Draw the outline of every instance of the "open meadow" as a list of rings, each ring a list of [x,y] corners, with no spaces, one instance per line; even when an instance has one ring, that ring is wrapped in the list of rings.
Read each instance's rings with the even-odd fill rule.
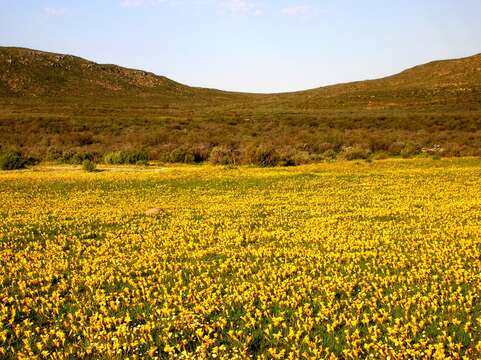
[[[104,167],[102,172],[86,173],[75,167],[43,166],[27,170],[0,173],[0,357],[53,358],[249,358],[355,358],[371,356],[378,358],[442,358],[449,353],[453,358],[481,356],[481,160],[473,158],[449,160],[418,159],[327,163],[289,168],[270,168],[196,166]],[[157,207],[149,216],[145,211]]]

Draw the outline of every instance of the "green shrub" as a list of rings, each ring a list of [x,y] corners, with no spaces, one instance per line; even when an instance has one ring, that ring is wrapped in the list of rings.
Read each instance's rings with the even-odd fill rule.
[[[80,153],[75,153],[73,157],[71,158],[71,162],[74,164],[81,164],[86,160],[93,161],[95,156],[94,155],[93,153],[87,152],[82,152]]]
[[[111,152],[104,154],[103,158],[103,162],[107,164],[111,164],[115,165],[122,164],[124,163],[124,159],[123,152],[119,151],[114,151],[116,152]]]
[[[192,153],[186,153],[184,159],[183,163],[190,164],[195,163],[195,155]]]
[[[395,142],[391,144],[390,143],[388,151],[389,153],[390,154],[396,156],[400,155],[402,150],[406,147],[406,144],[402,142]]]
[[[278,164],[282,166],[295,166],[305,164],[313,162],[311,156],[307,151],[298,150],[292,147],[287,147],[281,149],[278,153]]]
[[[313,162],[313,157],[306,151],[295,151],[292,155],[292,159],[294,163],[294,165],[300,165],[307,164]]]
[[[275,148],[271,146],[267,145],[256,146],[250,147],[245,150],[243,158],[245,163],[249,164],[256,165],[263,167],[268,167],[275,166],[279,164],[279,155]]]
[[[401,150],[400,154],[402,158],[407,159],[412,157],[413,155],[413,153],[408,150],[404,149],[402,150]]]
[[[323,160],[332,161],[336,159],[337,155],[336,151],[334,149],[330,149],[325,151],[324,152],[322,155]]]
[[[365,149],[358,147],[346,147],[348,148],[344,148],[340,155],[346,160],[354,160],[367,159],[369,156],[369,152]]]
[[[312,163],[316,163],[320,162],[324,159],[322,155],[323,154],[319,154],[315,153],[317,154],[310,154],[310,162]]]
[[[135,151],[130,151],[124,152],[124,163],[127,164],[136,164],[139,162],[143,161],[147,161],[149,160],[149,156],[148,155],[145,151],[141,150],[133,150]]]
[[[209,157],[209,161],[213,164],[224,165],[235,165],[237,161],[237,156],[236,156],[234,151],[230,149],[225,146],[217,146],[212,149]]]
[[[148,163],[149,159],[148,155],[145,151],[141,150],[135,150],[131,151],[117,151],[111,152],[104,154],[103,159],[104,163],[116,165],[127,164],[143,164]]]
[[[195,161],[195,157],[193,153],[189,150],[182,148],[177,148],[173,150],[172,150],[169,155],[167,161],[173,163],[194,163]]]
[[[82,166],[83,170],[85,170],[87,172],[94,172],[96,169],[96,164],[92,161],[87,159],[83,161]]]
[[[25,168],[27,166],[31,165],[35,165],[39,161],[31,157],[26,157],[22,156],[21,152],[17,151],[10,151],[0,154],[0,170],[12,170]]]
[[[210,155],[210,151],[208,146],[202,146],[198,145],[190,146],[186,145],[174,149],[160,157],[162,161],[174,163],[185,163],[190,164],[197,163],[201,163],[209,159]]]
[[[62,162],[70,164],[83,164],[84,161],[87,160],[93,161],[97,155],[91,152],[80,152],[68,151],[64,151],[60,159],[61,161]]]

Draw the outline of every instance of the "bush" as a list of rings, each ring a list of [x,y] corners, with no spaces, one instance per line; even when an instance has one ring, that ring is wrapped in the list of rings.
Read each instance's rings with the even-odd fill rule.
[[[259,145],[261,146],[250,147],[245,150],[243,158],[246,163],[263,167],[275,166],[279,164],[279,155],[274,147],[266,145]]]
[[[225,146],[217,146],[212,149],[209,157],[209,161],[213,164],[224,165],[235,165],[237,161],[237,157],[233,150],[230,149]]]
[[[324,159],[322,155],[323,154],[319,154],[315,153],[316,154],[310,154],[310,162],[313,163],[318,163],[323,161]]]
[[[104,154],[103,158],[103,162],[107,164],[115,164],[115,165],[124,163],[124,159],[123,152],[119,151],[115,151],[117,152],[111,152]]]
[[[133,150],[135,151],[130,151],[124,152],[124,163],[127,164],[136,164],[139,162],[146,161],[150,160],[148,155],[145,151],[141,150]]]
[[[407,149],[403,149],[400,154],[402,158],[406,159],[411,158],[414,154],[410,151]]]
[[[406,144],[401,142],[395,142],[390,145],[388,150],[390,154],[395,156],[400,155],[402,150],[405,148]]]
[[[83,170],[85,170],[87,172],[94,172],[96,169],[96,164],[92,161],[87,159],[83,161],[82,166]]]
[[[169,155],[167,161],[173,163],[194,163],[195,161],[195,157],[193,153],[189,150],[182,148],[177,148],[173,150],[172,150]]]
[[[74,164],[83,164],[84,161],[87,160],[93,161],[95,158],[95,154],[90,152],[84,152],[64,151],[61,156],[60,160],[65,163]]]
[[[24,168],[29,165],[34,165],[39,162],[35,159],[30,157],[24,157],[20,152],[16,151],[11,151],[0,154],[0,170],[11,170],[20,169]]]
[[[354,160],[367,159],[369,156],[369,152],[365,149],[358,147],[346,147],[348,148],[344,148],[340,156],[346,160]]]
[[[141,150],[135,150],[131,151],[119,151],[111,152],[104,154],[103,159],[104,163],[116,165],[125,164],[144,164],[148,163],[149,159],[148,155],[145,151]]]
[[[309,153],[310,152],[298,150],[294,148],[290,147],[282,148],[278,153],[278,157],[279,161],[278,164],[282,166],[295,166],[305,164],[312,162],[312,159]]]
[[[322,155],[323,160],[332,161],[336,159],[337,155],[336,151],[333,149],[328,149],[330,150],[326,150]]]

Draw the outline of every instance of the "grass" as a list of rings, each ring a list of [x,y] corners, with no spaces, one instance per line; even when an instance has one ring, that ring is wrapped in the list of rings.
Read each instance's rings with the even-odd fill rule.
[[[481,353],[481,308],[476,298],[481,291],[480,199],[471,195],[479,192],[480,158],[445,159],[417,158],[354,163],[343,161],[287,168],[260,168],[239,166],[228,170],[212,166],[99,166],[102,171],[94,174],[83,172],[80,166],[41,165],[34,169],[0,172],[0,305],[0,354],[4,356],[115,357],[142,356],[201,358],[291,357],[322,358],[332,355],[342,358],[414,358],[442,356],[477,358]],[[158,216],[145,216],[144,211],[157,206],[163,210]]]

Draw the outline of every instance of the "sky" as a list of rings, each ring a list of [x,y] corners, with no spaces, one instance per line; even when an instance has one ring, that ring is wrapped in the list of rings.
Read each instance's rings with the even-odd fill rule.
[[[188,85],[247,92],[281,92],[307,89],[337,83],[383,77],[432,60],[469,56],[481,52],[481,0],[475,0],[205,0],[0,0],[0,46],[19,46],[54,52],[72,54],[100,63],[109,63],[150,71]]]

